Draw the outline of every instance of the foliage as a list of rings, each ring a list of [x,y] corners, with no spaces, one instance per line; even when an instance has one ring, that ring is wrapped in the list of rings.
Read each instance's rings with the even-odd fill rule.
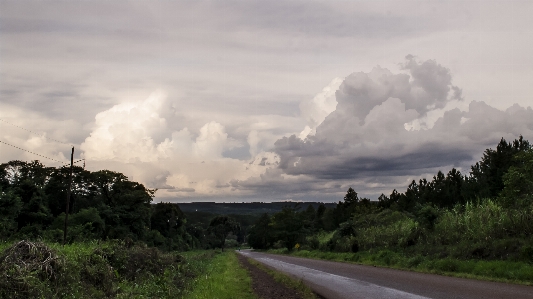
[[[0,298],[129,298],[133,297],[164,298],[172,298],[183,295],[191,283],[192,278],[198,274],[184,257],[174,253],[163,253],[156,249],[136,246],[128,247],[124,242],[88,243],[79,243],[63,246],[25,241],[20,241],[2,250],[0,257]]]
[[[193,247],[200,247],[205,234],[202,232],[194,237],[190,235],[187,229],[185,216],[176,204],[165,203],[151,204],[156,190],[149,189],[139,183],[131,181],[122,173],[105,170],[91,172],[75,166],[73,170],[68,227],[67,242],[114,239],[130,240],[134,242],[144,242],[150,245],[169,250],[187,250]],[[68,167],[57,168],[46,167],[39,162],[11,161],[0,165],[0,237],[5,240],[27,239],[32,240],[48,240],[54,242],[62,242],[65,216],[65,204],[70,172]]]
[[[270,216],[265,212],[258,220],[250,229],[248,237],[248,244],[252,247],[256,249],[266,249],[272,246],[273,241],[273,237],[272,232],[269,226],[271,221]]]
[[[472,166],[470,174],[465,180],[465,186],[463,194],[467,200],[473,200],[477,198],[496,198],[504,187],[504,182],[503,177],[510,167],[520,163],[513,158],[518,153],[530,150],[532,146],[521,136],[512,142],[507,142],[502,138],[495,150],[491,149],[487,149],[484,153],[481,161]]]
[[[515,164],[509,168],[508,172],[503,175],[503,181],[505,186],[501,194],[507,204],[520,204],[531,202],[533,199],[533,149],[530,148],[529,150],[520,152],[514,156],[514,160]]]
[[[17,231],[18,225],[16,220],[23,206],[22,202],[19,197],[15,195],[13,191],[5,192],[0,188],[0,235],[2,236],[9,237]]]
[[[287,249],[292,250],[297,243],[304,238],[306,230],[303,219],[303,214],[297,211],[296,208],[287,206],[280,212],[272,216],[271,223],[268,225],[271,226],[275,237],[278,241],[279,239]]]
[[[209,226],[209,230],[215,237],[218,242],[219,247],[223,250],[225,246],[226,240],[229,234],[232,233],[236,234],[240,229],[240,225],[236,222],[234,218],[227,216],[217,216],[211,220]]]
[[[486,243],[490,248],[490,243],[498,239],[513,237],[531,238],[533,235],[533,204],[525,209],[512,209],[506,208],[500,203],[494,200],[487,199],[478,203],[468,203],[464,206],[457,206],[450,210],[444,212],[435,226],[435,233],[431,235],[430,242],[447,245],[448,244],[455,244],[465,240],[473,243],[478,242]]]

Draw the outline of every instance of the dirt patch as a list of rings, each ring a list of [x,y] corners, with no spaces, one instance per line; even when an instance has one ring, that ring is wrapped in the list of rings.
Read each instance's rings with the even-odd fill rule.
[[[237,254],[240,263],[249,273],[252,279],[252,287],[256,295],[262,299],[276,299],[280,298],[293,299],[304,299],[298,291],[291,289],[280,283],[276,281],[267,273],[249,262],[247,258],[240,254]]]

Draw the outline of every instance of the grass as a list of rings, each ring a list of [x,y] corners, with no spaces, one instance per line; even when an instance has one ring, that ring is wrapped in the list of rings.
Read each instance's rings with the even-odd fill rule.
[[[305,250],[289,252],[286,250],[269,250],[268,253],[283,254],[288,254],[301,257],[334,261],[355,263],[365,265],[377,266],[428,273],[467,278],[471,278],[484,280],[506,282],[528,285],[533,285],[533,264],[522,262],[518,262],[498,260],[462,260],[450,258],[439,259],[420,255],[409,256],[388,250],[382,250],[375,252],[364,251],[355,253],[343,253],[333,252],[311,251]]]
[[[44,243],[21,242],[16,246],[12,243],[8,244],[0,243],[0,298],[89,298],[93,299],[102,298],[171,298],[182,297],[191,286],[193,279],[202,271],[195,262],[190,262],[180,254],[175,253],[165,253],[153,248],[147,248],[143,246],[128,247],[118,241],[75,243],[64,246],[53,243]],[[53,257],[53,263],[49,262],[48,256]],[[203,260],[209,260],[209,256],[203,256]]]
[[[197,277],[192,287],[192,291],[184,296],[185,299],[231,299],[235,298],[250,299],[258,298],[254,295],[251,285],[251,279],[246,270],[240,267],[238,260],[235,253],[231,251],[217,254],[205,264],[203,273]]]
[[[319,298],[308,286],[304,284],[302,280],[297,280],[288,275],[282,273],[278,271],[273,270],[258,262],[252,259],[248,259],[250,263],[256,266],[267,273],[274,278],[274,280],[278,282],[283,284],[289,288],[294,289],[300,293],[303,298],[315,299]]]

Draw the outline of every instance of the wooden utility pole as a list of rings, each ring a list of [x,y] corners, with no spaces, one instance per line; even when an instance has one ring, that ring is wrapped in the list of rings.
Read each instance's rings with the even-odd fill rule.
[[[73,170],[73,163],[74,147],[72,147],[71,158],[70,169],[69,178],[68,189],[67,189],[66,206],[65,215],[64,230],[63,245],[67,244],[66,243],[67,234],[68,222],[69,206],[71,194],[71,189]]]

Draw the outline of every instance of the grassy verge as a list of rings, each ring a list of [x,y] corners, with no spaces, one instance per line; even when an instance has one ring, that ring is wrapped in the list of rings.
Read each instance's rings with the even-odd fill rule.
[[[244,298],[254,299],[256,298],[251,287],[251,279],[248,275],[245,269],[241,268],[234,252],[225,252],[215,255],[210,261],[201,261],[197,260],[197,263],[201,263],[204,265],[198,266],[203,269],[202,273],[196,279],[192,287],[192,291],[184,296],[185,299],[221,299]]]
[[[286,250],[270,250],[269,253],[282,254],[288,254],[301,257],[355,263],[360,264],[386,267],[428,273],[467,278],[472,278],[493,281],[508,282],[529,285],[533,285],[533,265],[529,263],[497,260],[462,260],[450,258],[440,259],[420,255],[410,256],[387,250],[383,250],[376,252],[341,253],[333,252],[311,251],[304,250],[294,251],[290,253]]]
[[[0,298],[88,298],[92,299],[103,298],[172,298],[181,297],[190,286],[193,279],[200,272],[181,255],[176,253],[165,253],[153,248],[147,248],[143,246],[126,246],[119,241],[76,243],[63,246],[59,244],[21,241],[9,244],[0,244]]]
[[[273,270],[256,261],[252,259],[248,259],[249,262],[267,273],[274,278],[274,280],[278,282],[283,284],[288,287],[296,290],[301,294],[303,298],[315,299],[319,298],[308,286],[304,284],[302,280],[295,279],[288,275],[282,273],[278,271]]]

